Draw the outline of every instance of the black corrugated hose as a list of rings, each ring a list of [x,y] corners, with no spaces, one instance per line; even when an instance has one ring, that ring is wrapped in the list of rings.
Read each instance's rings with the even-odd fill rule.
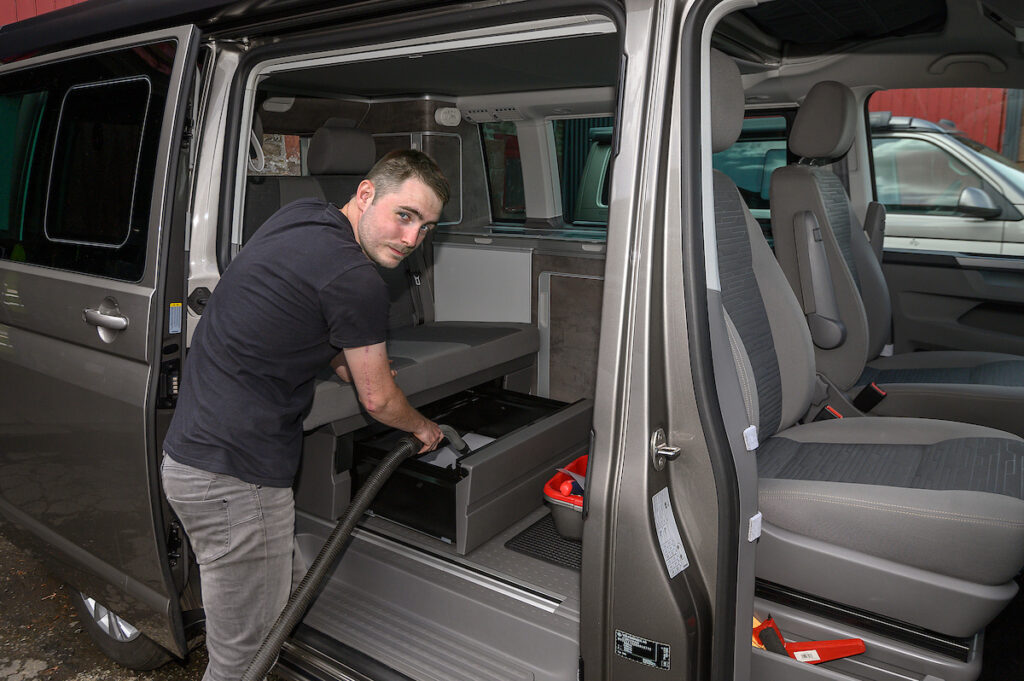
[[[382,486],[403,461],[418,452],[422,445],[417,439],[410,435],[400,439],[398,444],[378,465],[364,483],[329,537],[260,646],[242,677],[240,681],[262,681],[275,662],[285,640],[303,617],[315,598],[341,552],[354,527]],[[468,447],[455,430],[447,426],[439,426],[452,446],[461,454],[468,453]]]

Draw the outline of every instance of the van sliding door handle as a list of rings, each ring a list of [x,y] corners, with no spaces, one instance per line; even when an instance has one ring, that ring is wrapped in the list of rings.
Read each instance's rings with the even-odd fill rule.
[[[107,313],[91,308],[87,308],[83,310],[83,318],[88,324],[106,329],[118,331],[122,331],[127,328],[129,321],[127,317],[114,313]]]

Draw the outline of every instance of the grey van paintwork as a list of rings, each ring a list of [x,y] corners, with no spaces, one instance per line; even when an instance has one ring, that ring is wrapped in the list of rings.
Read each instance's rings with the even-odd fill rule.
[[[178,43],[164,117],[153,186],[145,273],[137,284],[1,260],[0,375],[5,385],[19,388],[0,391],[0,409],[6,422],[0,433],[0,512],[36,536],[41,550],[61,576],[110,605],[166,648],[183,653],[183,641],[173,631],[176,595],[169,578],[162,535],[154,521],[156,460],[151,409],[155,288],[159,279],[161,233],[167,220],[166,201],[175,151],[171,141],[178,126],[179,90],[190,45],[197,38],[194,29],[184,27],[99,43],[2,67],[0,74],[85,55],[173,38]],[[127,327],[104,340],[97,327],[84,321],[83,310],[100,308],[105,300],[116,302],[116,308],[128,321]]]
[[[680,158],[697,150],[673,144],[671,163],[661,157],[662,138],[681,138],[678,117],[664,114],[679,103],[675,73],[686,58],[665,47],[679,44],[681,20],[691,18],[685,3],[630,1],[625,3],[623,97],[630,104],[619,120],[618,173],[613,181],[609,220],[630,227],[609,233],[602,314],[594,444],[595,457],[584,546],[585,578],[580,592],[579,645],[588,673],[623,679],[661,678],[663,673],[617,655],[609,645],[610,627],[623,623],[642,633],[657,631],[660,640],[673,646],[673,677],[690,678],[707,665],[711,624],[724,623],[715,644],[723,656],[733,657],[733,635],[749,626],[727,616],[738,587],[732,580],[715,579],[736,548],[720,551],[720,542],[738,541],[736,509],[719,510],[715,483],[723,472],[709,463],[691,383],[686,315],[662,313],[707,302],[684,299],[683,252],[691,270],[700,254],[683,246],[679,226],[699,231],[699,217],[679,209],[675,190],[663,195],[662,181],[670,165],[673,181],[698,195],[697,183],[680,182]],[[164,202],[154,195],[149,258],[143,285],[123,287],[108,281],[0,262],[0,272],[32,273],[35,283],[18,289],[30,302],[35,326],[25,331],[5,319],[0,330],[16,340],[14,361],[0,363],[0,376],[28,384],[43,411],[4,400],[18,419],[0,441],[1,466],[22,465],[41,502],[24,506],[21,498],[2,503],[0,510],[36,535],[38,545],[63,550],[66,578],[93,593],[166,647],[175,649],[177,605],[163,561],[151,412],[154,339],[147,335],[156,325],[159,275],[155,250]],[[237,132],[237,121],[228,120],[239,57],[248,47],[228,41],[216,46],[202,105],[193,209],[189,225],[190,287],[213,286],[219,274],[216,258],[223,168],[234,163],[223,158],[226,138]],[[677,519],[685,533],[693,533],[690,571],[673,581],[663,567],[647,490],[674,489]],[[112,294],[131,323],[116,342],[117,352],[79,327],[82,307],[95,305]],[[648,465],[650,434],[656,427],[688,445],[676,463],[656,470]],[[15,433],[39,428],[39,412],[52,418],[31,446],[20,446]],[[53,450],[52,464],[77,473],[67,476],[39,463],[39,451]],[[745,678],[746,645],[734,650],[739,677]],[[165,172],[171,157],[166,133],[158,167]],[[27,335],[37,346],[29,356],[21,353]],[[54,323],[54,310],[76,316]],[[70,504],[82,519],[60,515]],[[44,297],[24,292],[52,285]],[[171,179],[162,177],[154,190],[159,195]],[[668,217],[650,207],[670,203]],[[704,297],[703,281],[698,281],[694,295]],[[126,356],[117,353],[139,335]],[[727,612],[721,619],[711,617],[715,607]],[[695,637],[697,621],[708,634]]]

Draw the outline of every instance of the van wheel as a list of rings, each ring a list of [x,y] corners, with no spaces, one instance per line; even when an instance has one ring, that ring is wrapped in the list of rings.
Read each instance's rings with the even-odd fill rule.
[[[67,591],[85,629],[97,646],[109,657],[119,664],[134,670],[145,671],[154,669],[169,661],[171,657],[167,651],[143,634],[131,624],[95,600],[71,587]]]

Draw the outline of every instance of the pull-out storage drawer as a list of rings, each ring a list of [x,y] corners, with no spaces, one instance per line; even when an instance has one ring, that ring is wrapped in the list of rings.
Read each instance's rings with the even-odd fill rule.
[[[556,469],[587,450],[592,417],[592,401],[583,400],[570,404],[494,388],[476,388],[439,401],[420,409],[430,419],[453,427],[462,434],[471,433],[493,439],[444,467],[415,458],[407,460],[384,486],[370,507],[375,514],[454,543],[457,551],[465,554],[542,504],[543,485]],[[353,486],[357,489],[381,459],[395,446],[402,433],[370,426],[355,433],[353,444]]]

